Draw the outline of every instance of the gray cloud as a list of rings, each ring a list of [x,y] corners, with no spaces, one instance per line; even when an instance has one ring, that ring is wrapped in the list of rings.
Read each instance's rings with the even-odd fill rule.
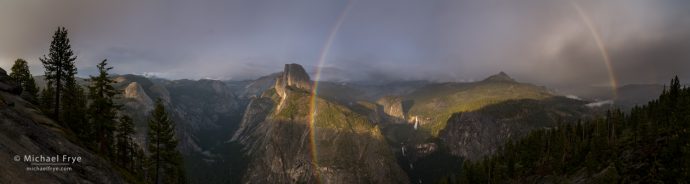
[[[200,78],[245,79],[254,78],[281,70],[284,63],[297,62],[314,71],[325,42],[343,9],[347,6],[347,1],[298,0],[288,2],[277,0],[243,0],[227,1],[205,0],[200,1],[162,0],[143,1],[26,0],[0,2],[0,67],[8,68],[16,58],[27,58],[34,73],[43,73],[37,58],[47,52],[52,32],[58,26],[66,26],[70,31],[81,75],[93,74],[95,63],[106,58],[115,66],[115,73],[151,73],[170,78]],[[591,34],[569,1],[537,0],[493,0],[471,1],[440,0],[428,1],[406,0],[349,1],[353,4],[334,40],[322,72],[324,80],[412,80],[421,79],[441,81],[477,80],[500,71],[505,71],[519,80],[554,86],[587,85],[608,85],[608,73]],[[690,3],[682,0],[613,0],[609,1],[587,0],[576,0],[591,19],[594,26],[609,51],[616,76],[621,84],[666,82],[671,76],[676,74],[690,81],[690,11]]]

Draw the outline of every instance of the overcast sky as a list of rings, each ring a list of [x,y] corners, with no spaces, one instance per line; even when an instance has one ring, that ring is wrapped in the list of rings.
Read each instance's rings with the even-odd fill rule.
[[[115,68],[114,73],[154,74],[160,77],[176,79],[180,78],[251,79],[281,70],[284,63],[299,63],[314,72],[322,49],[343,10],[350,4],[351,8],[344,15],[341,27],[335,36],[323,69],[324,80],[410,80],[421,79],[441,81],[477,80],[503,70],[518,80],[548,85],[609,85],[608,73],[592,34],[570,0],[362,0],[356,1],[334,0],[245,0],[230,1],[210,0],[122,0],[118,1],[94,0],[0,0],[0,67],[8,69],[16,58],[27,59],[35,76],[44,73],[38,57],[47,53],[52,34],[59,25],[67,27],[77,59],[77,65],[81,76],[93,74],[97,62],[107,58]],[[687,81],[690,77],[690,0],[576,0],[609,51],[613,70],[620,83],[664,83],[677,74]]]

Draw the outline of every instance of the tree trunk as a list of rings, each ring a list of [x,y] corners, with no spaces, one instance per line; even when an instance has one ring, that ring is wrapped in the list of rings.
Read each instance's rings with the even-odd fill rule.
[[[58,71],[56,71],[56,81],[55,92],[56,92],[55,96],[56,102],[55,100],[54,111],[55,120],[58,122],[60,122],[59,114],[60,102],[60,93],[62,88],[61,87],[61,72],[59,71],[61,67],[58,67]]]

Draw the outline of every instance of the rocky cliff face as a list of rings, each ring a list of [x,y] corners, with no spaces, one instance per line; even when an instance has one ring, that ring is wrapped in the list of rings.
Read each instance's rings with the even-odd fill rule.
[[[135,138],[142,146],[145,142],[147,121],[154,104],[154,100],[161,99],[165,102],[169,102],[169,95],[166,89],[160,90],[160,84],[156,84],[144,77],[135,75],[121,75],[123,76],[118,76],[113,79],[116,82],[113,86],[117,89],[121,90],[122,93],[121,98],[116,98],[116,103],[124,105],[121,109],[123,113],[133,118],[135,125],[136,132],[135,134]]]
[[[125,181],[109,162],[74,143],[70,140],[76,139],[74,135],[68,132],[62,127],[43,115],[35,106],[16,95],[2,89],[0,93],[0,128],[0,171],[0,183],[124,183]],[[33,167],[30,162],[18,161],[13,160],[16,155],[35,155],[54,156],[59,155],[78,156],[82,158],[82,162],[69,165],[72,171],[27,171],[26,167]]]
[[[131,82],[125,88],[123,92],[123,97],[130,100],[126,104],[133,107],[133,108],[140,109],[144,111],[149,111],[153,109],[154,102],[153,101],[147,94],[144,90],[143,87],[136,82]]]
[[[447,125],[441,132],[439,136],[447,145],[451,154],[473,160],[489,154],[493,153],[508,140],[519,138],[534,129],[554,127],[560,122],[575,122],[580,119],[591,118],[593,113],[590,109],[585,106],[586,102],[562,97],[554,97],[549,99],[537,100],[528,99],[520,100],[512,100],[497,104],[487,106],[476,111],[459,113],[453,114],[448,121]]]
[[[405,120],[406,118],[405,110],[403,106],[403,101],[401,97],[397,96],[386,96],[377,100],[377,104],[381,105],[383,108],[384,112],[388,115],[392,117],[402,119],[400,120]]]
[[[330,183],[409,183],[408,178],[398,165],[379,128],[369,121],[367,117],[351,110],[347,107],[318,97],[316,103],[317,112],[313,114],[315,122],[310,124],[311,117],[310,106],[311,94],[304,90],[308,76],[294,77],[283,75],[276,84],[276,87],[267,91],[262,96],[252,100],[246,111],[239,129],[234,135],[232,140],[241,143],[250,159],[246,173],[243,178],[244,183],[313,183],[317,182]],[[296,69],[299,73],[306,74],[297,66],[287,64],[285,73],[294,75]],[[280,96],[278,90],[283,86],[292,86],[284,88]]]
[[[282,96],[285,92],[287,87],[293,87],[304,90],[309,91],[311,90],[311,81],[309,76],[306,72],[301,65],[292,63],[294,64],[286,64],[283,72],[281,76],[276,79],[275,87],[277,94]]]
[[[252,143],[251,136],[247,136],[252,134],[256,129],[262,125],[262,122],[264,122],[275,105],[274,101],[267,97],[253,98],[247,106],[243,116],[242,120],[238,129],[233,135],[231,141],[236,141],[244,145],[248,145]]]

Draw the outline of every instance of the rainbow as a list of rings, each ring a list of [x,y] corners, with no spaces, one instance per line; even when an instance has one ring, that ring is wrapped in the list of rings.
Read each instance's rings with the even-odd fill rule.
[[[610,83],[612,90],[613,99],[616,99],[618,95],[617,93],[618,83],[613,69],[611,64],[611,60],[609,56],[608,52],[600,36],[596,30],[590,18],[581,7],[575,0],[570,1],[574,8],[577,12],[579,16],[585,24],[592,36],[596,44],[600,51],[607,70]]]
[[[310,100],[309,128],[310,134],[310,141],[312,161],[312,165],[314,169],[314,173],[316,177],[316,183],[321,183],[320,173],[318,165],[318,153],[316,139],[316,117],[318,109],[317,107],[318,93],[318,88],[321,75],[321,70],[323,67],[329,51],[337,34],[349,11],[354,5],[354,1],[347,1],[346,7],[340,13],[335,24],[332,28],[326,41],[321,51],[316,68],[315,76],[313,82]]]
[[[316,177],[316,183],[320,183],[321,179],[318,162],[318,152],[316,140],[316,118],[318,110],[318,88],[321,75],[321,70],[323,67],[333,42],[347,15],[350,10],[354,5],[354,1],[347,1],[346,7],[340,13],[335,24],[332,28],[324,45],[321,50],[317,63],[312,88],[310,99],[309,120],[310,142],[312,161],[311,163],[314,169],[314,174]],[[607,50],[590,19],[575,1],[571,1],[573,6],[591,33],[596,44],[600,51],[607,70],[614,99],[617,97],[617,80],[613,71],[610,58]]]

